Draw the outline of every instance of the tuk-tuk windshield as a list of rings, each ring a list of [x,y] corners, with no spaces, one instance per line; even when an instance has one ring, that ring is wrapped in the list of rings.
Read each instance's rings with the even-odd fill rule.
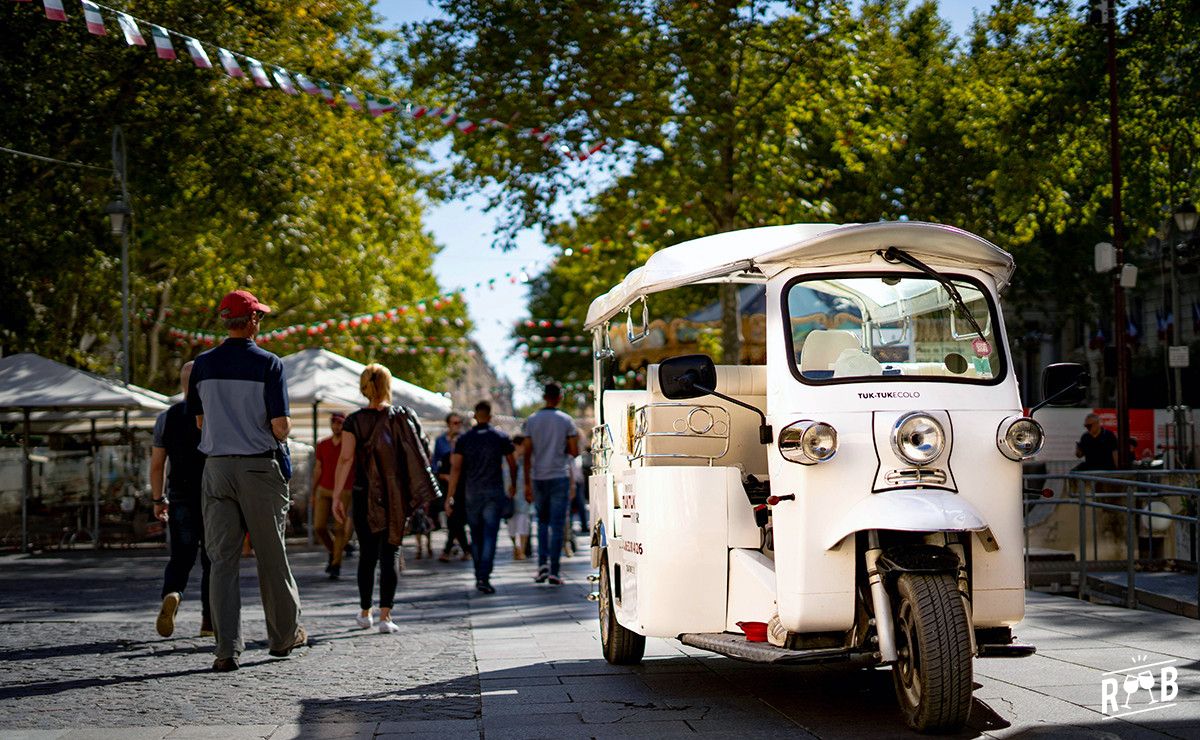
[[[998,381],[1003,369],[1003,356],[993,334],[998,324],[984,288],[972,280],[956,277],[953,282],[983,335],[959,309],[943,285],[925,274],[878,273],[843,277],[823,276],[797,280],[786,289],[785,297],[790,329],[790,347],[800,379],[807,383],[840,382],[858,379],[954,380],[960,382],[990,383]]]

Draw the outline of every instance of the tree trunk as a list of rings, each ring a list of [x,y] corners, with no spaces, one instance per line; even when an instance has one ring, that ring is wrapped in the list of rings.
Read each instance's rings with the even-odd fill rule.
[[[147,332],[148,354],[145,383],[149,387],[153,387],[160,373],[161,351],[161,344],[159,338],[165,325],[170,299],[172,282],[167,280],[159,296],[158,304],[153,323]]]
[[[742,344],[741,329],[741,316],[739,294],[740,284],[729,283],[721,285],[720,296],[722,311],[721,327],[722,331],[722,364],[741,364],[741,348]]]

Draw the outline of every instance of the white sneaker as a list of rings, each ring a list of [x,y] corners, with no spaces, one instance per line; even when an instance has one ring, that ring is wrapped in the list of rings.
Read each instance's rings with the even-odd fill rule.
[[[356,615],[355,619],[356,623],[360,628],[369,629],[374,625],[374,615],[368,612],[368,616]]]
[[[379,632],[385,634],[395,634],[400,632],[400,628],[390,619],[380,621],[378,625]]]

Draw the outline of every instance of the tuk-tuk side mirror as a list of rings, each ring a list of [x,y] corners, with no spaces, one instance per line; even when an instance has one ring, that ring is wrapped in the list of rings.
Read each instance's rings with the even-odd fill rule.
[[[760,443],[765,445],[773,443],[773,433],[762,410],[745,402],[721,393],[716,389],[717,383],[716,367],[709,356],[702,354],[694,354],[669,358],[660,363],[658,376],[660,390],[665,397],[672,400],[685,400],[707,395],[711,395],[756,413],[760,417],[759,436]]]
[[[709,356],[702,354],[694,354],[670,358],[660,362],[658,375],[660,390],[665,397],[672,400],[685,400],[707,395],[716,389],[717,381],[715,365]]]
[[[1034,410],[1046,406],[1073,406],[1083,402],[1086,398],[1090,382],[1090,375],[1085,367],[1078,363],[1054,363],[1045,368],[1042,375],[1042,401]]]

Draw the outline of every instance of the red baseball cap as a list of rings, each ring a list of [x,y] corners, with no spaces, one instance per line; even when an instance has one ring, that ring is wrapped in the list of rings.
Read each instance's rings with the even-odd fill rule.
[[[262,303],[250,292],[243,290],[236,290],[224,295],[219,307],[219,314],[222,319],[229,319],[247,317],[256,311],[264,313],[270,313],[271,309]]]

